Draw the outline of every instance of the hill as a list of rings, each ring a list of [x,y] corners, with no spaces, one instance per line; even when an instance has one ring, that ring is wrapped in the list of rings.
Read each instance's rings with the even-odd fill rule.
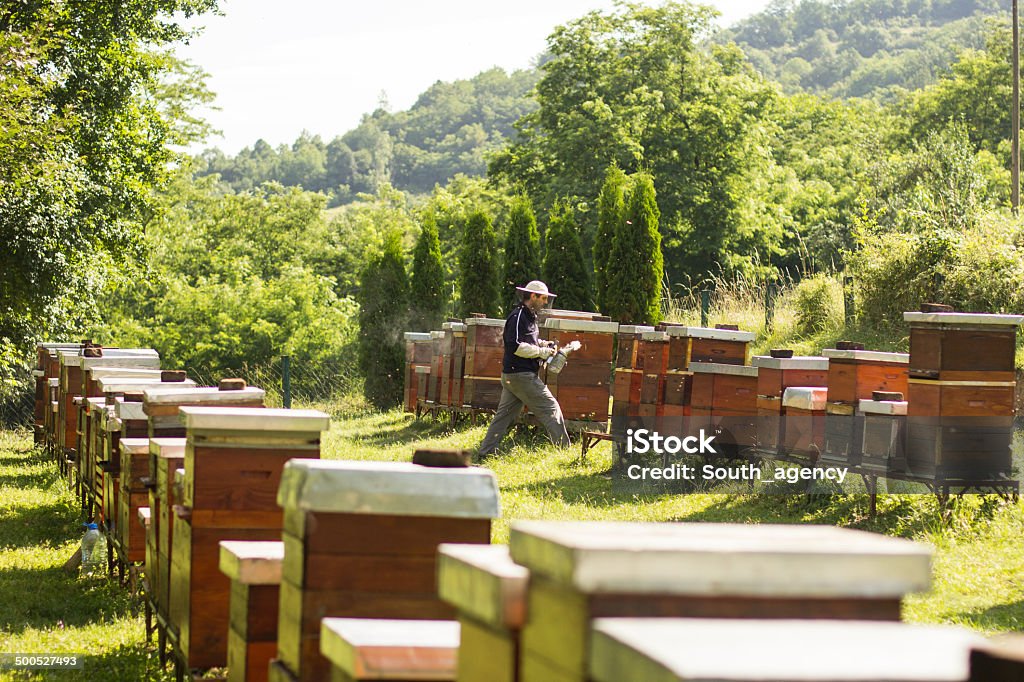
[[[410,109],[394,113],[381,109],[366,115],[357,127],[326,143],[318,136],[303,133],[293,144],[274,148],[261,139],[232,158],[217,149],[207,150],[197,158],[197,176],[217,174],[232,191],[246,191],[270,181],[329,194],[332,206],[349,202],[358,192],[373,192],[381,182],[390,182],[394,187],[412,193],[430,192],[436,184],[443,185],[458,173],[479,177],[486,173],[486,154],[501,148],[513,133],[513,122],[537,107],[529,94],[540,75],[533,69],[516,71],[510,74],[496,67],[467,80],[439,81],[422,93]]]
[[[841,98],[868,97],[883,100],[893,99],[900,90],[915,90],[934,82],[964,48],[984,48],[987,24],[997,17],[1009,17],[1009,9],[1001,7],[997,0],[854,0],[830,3],[817,0],[775,0],[767,9],[740,22],[718,34],[717,41],[735,41],[763,75],[782,84],[784,91],[790,94],[802,91]]]

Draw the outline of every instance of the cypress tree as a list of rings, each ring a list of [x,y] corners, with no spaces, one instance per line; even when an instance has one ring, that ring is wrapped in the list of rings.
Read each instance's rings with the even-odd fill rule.
[[[606,294],[609,315],[623,323],[638,324],[655,324],[661,317],[661,291],[664,265],[661,247],[661,237],[658,230],[659,210],[657,206],[653,178],[650,174],[642,173],[633,177],[626,204],[624,219],[619,223],[615,232],[610,255]]]
[[[382,410],[392,407],[400,403],[404,382],[404,346],[403,333],[407,317],[409,289],[401,244],[401,233],[395,229],[386,235],[383,251],[371,259],[363,270],[357,299],[360,305],[359,318],[358,356],[360,368],[364,375],[364,392],[370,403]]]
[[[550,215],[546,238],[546,248],[544,264],[544,278],[550,289],[558,295],[557,302],[559,308],[589,311],[593,309],[589,276],[585,261],[578,227],[573,209],[564,202],[556,202]]]
[[[410,291],[411,324],[414,331],[427,331],[440,328],[448,300],[444,277],[436,218],[431,210],[424,214],[421,231],[414,250]]]
[[[519,296],[515,288],[540,277],[541,270],[540,249],[540,240],[535,216],[529,198],[523,194],[514,198],[511,206],[510,219],[505,241],[503,279],[501,295],[505,303],[506,312],[517,304]]]
[[[469,214],[464,223],[462,245],[459,256],[459,260],[461,304],[460,308],[463,316],[476,312],[495,317],[499,314],[501,298],[498,289],[498,249],[497,236],[490,219],[483,211],[475,210]]]
[[[613,163],[607,169],[604,183],[597,200],[598,225],[593,247],[594,283],[594,297],[598,310],[606,314],[608,310],[607,295],[607,287],[611,249],[616,229],[622,220],[625,207],[625,191],[627,183],[626,174]]]

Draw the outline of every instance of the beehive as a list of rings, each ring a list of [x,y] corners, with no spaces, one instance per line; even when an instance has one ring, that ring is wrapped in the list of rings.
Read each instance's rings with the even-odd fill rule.
[[[908,406],[907,460],[909,469],[916,476],[979,482],[1002,478],[1010,474],[1012,467],[1010,446],[1012,439],[1016,384],[1014,368],[1014,356],[1017,328],[1024,323],[1024,316],[953,313],[908,313],[903,316],[910,325],[910,377],[907,394]]]
[[[431,340],[431,360],[430,362],[431,370],[428,381],[427,399],[429,403],[441,404],[440,397],[440,393],[442,369],[442,357],[441,352],[444,336],[444,332],[440,330],[435,330],[430,332]]]
[[[225,540],[279,540],[284,518],[275,500],[285,463],[292,457],[318,458],[321,433],[329,427],[329,417],[320,411],[306,410],[182,406],[179,410],[186,429],[185,471],[179,517],[174,523],[170,577],[171,618],[176,618],[180,654],[189,667],[207,668],[226,665],[230,583],[219,569],[219,542]]]
[[[672,325],[664,329],[670,338],[668,356],[668,369],[687,371],[691,362],[746,365],[749,355],[749,347],[756,337],[755,333],[728,329],[721,329]]]
[[[332,667],[330,679],[339,682],[357,682],[385,680],[389,682],[418,682],[424,680],[439,682],[454,682],[457,656],[459,652],[459,624],[455,621],[324,618],[321,627],[321,651]]]
[[[545,372],[545,379],[549,389],[558,401],[565,419],[572,421],[590,421],[605,424],[609,417],[609,402],[612,392],[611,381],[615,348],[615,334],[618,329],[618,323],[587,320],[553,318],[546,321],[541,331],[541,337],[562,347],[577,340],[582,346],[569,355],[565,367],[558,373]]]
[[[263,407],[266,391],[256,387],[248,386],[241,389],[233,389],[214,387],[184,388],[157,388],[146,390],[143,394],[143,410],[148,418],[148,434],[150,438],[161,437],[183,437],[185,433],[184,425],[179,417],[179,410],[184,406],[253,407]]]
[[[487,680],[491,682],[517,682],[520,632],[525,620],[526,594],[529,575],[528,570],[512,561],[507,545],[462,545],[444,544],[439,547],[438,580],[438,596],[456,609],[461,630],[459,648],[457,681],[464,682]]]
[[[146,535],[145,530],[138,521],[138,508],[148,506],[149,495],[143,479],[149,477],[149,438],[121,438],[119,442],[120,456],[120,465],[118,479],[120,488],[117,506],[118,511],[117,538],[123,560],[129,563],[142,562],[146,556]]]
[[[405,344],[405,357],[404,408],[406,412],[415,412],[418,395],[418,378],[417,367],[425,366],[429,368],[430,360],[430,333],[405,332],[404,336]]]
[[[898,621],[902,596],[927,589],[930,579],[930,548],[907,541],[858,531],[821,526],[788,526],[693,523],[545,522],[513,522],[509,544],[512,560],[530,570],[526,620],[521,637],[520,682],[581,681],[588,679],[588,637],[593,619],[605,617],[800,618]]]
[[[804,682],[892,682],[897,679],[918,682],[963,682],[967,677],[970,650],[984,642],[982,637],[964,628],[907,625],[896,623],[832,622],[800,620],[647,619],[627,618],[602,618],[594,622],[589,666],[591,682],[621,682],[628,679],[649,682],[680,682],[696,680],[722,682],[761,682],[765,680],[784,680]],[[778,642],[800,643],[798,654]]]
[[[463,379],[465,368],[467,326],[460,322],[445,322],[442,326],[441,357],[440,400],[441,404],[451,406],[461,406],[463,402]]]
[[[823,357],[801,356],[786,358],[777,358],[766,356],[753,356],[752,365],[758,368],[757,429],[757,448],[770,452],[776,452],[781,443],[783,425],[782,418],[784,411],[782,400],[786,388],[805,386],[827,386],[828,359]]]
[[[780,450],[788,453],[806,456],[812,463],[816,461],[824,445],[824,438],[827,395],[828,387],[789,387],[785,389],[782,401],[783,409],[783,424],[780,436]]]
[[[700,428],[704,423],[720,432],[715,443],[738,447],[752,447],[756,440],[758,367],[728,364],[691,362],[690,367],[693,374],[691,396],[691,411],[693,423]]]
[[[263,682],[267,680],[269,663],[276,653],[277,628],[280,585],[284,552],[283,542],[277,541],[249,542],[239,541],[222,541],[220,545],[219,568],[231,582],[229,611],[228,656],[229,682]]]
[[[858,411],[862,418],[861,455],[860,465],[862,469],[881,475],[889,473],[906,474],[906,463],[905,450],[907,401],[890,401],[860,400]]]
[[[151,578],[157,614],[166,621],[173,637],[177,636],[177,626],[168,619],[170,608],[170,565],[171,561],[174,523],[177,517],[174,508],[180,501],[174,481],[175,472],[183,465],[186,439],[157,437],[149,440],[150,454],[150,465],[156,480],[156,485],[150,496],[150,504],[153,521],[156,546],[156,570]]]
[[[501,393],[500,379],[504,352],[503,333],[505,321],[493,318],[471,318],[466,318],[466,350],[463,386],[463,403],[479,409],[496,409]]]
[[[445,542],[483,544],[489,543],[491,520],[499,515],[496,479],[491,471],[475,468],[433,469],[408,463],[294,460],[287,465],[277,500],[285,512],[285,551],[278,636],[278,665],[298,680],[326,680],[330,667],[320,652],[320,620],[325,617],[424,619],[449,619],[455,611],[438,598],[436,588],[437,545]]]

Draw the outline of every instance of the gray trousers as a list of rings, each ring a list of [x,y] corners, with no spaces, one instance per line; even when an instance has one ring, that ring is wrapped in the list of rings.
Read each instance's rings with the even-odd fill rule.
[[[559,405],[549,390],[536,373],[526,372],[501,374],[502,392],[494,418],[479,449],[479,455],[489,455],[494,451],[520,413],[524,404],[531,410],[547,431],[555,446],[568,447],[570,442]]]

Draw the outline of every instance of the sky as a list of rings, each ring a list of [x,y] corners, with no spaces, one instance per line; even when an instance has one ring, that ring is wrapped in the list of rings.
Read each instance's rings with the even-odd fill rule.
[[[611,10],[613,0],[522,0],[500,4],[487,0],[436,0],[432,2],[324,0],[221,0],[222,16],[205,16],[191,23],[204,31],[176,50],[179,56],[200,65],[209,74],[208,85],[216,94],[215,110],[200,112],[222,134],[192,148],[193,152],[215,145],[231,155],[261,138],[275,146],[291,142],[305,129],[328,141],[356,126],[362,115],[377,108],[384,96],[391,111],[409,109],[420,93],[435,82],[469,78],[496,65],[508,71],[527,67],[543,50],[552,28],[596,9]],[[725,26],[764,8],[770,0],[704,0],[722,12],[720,23]]]

